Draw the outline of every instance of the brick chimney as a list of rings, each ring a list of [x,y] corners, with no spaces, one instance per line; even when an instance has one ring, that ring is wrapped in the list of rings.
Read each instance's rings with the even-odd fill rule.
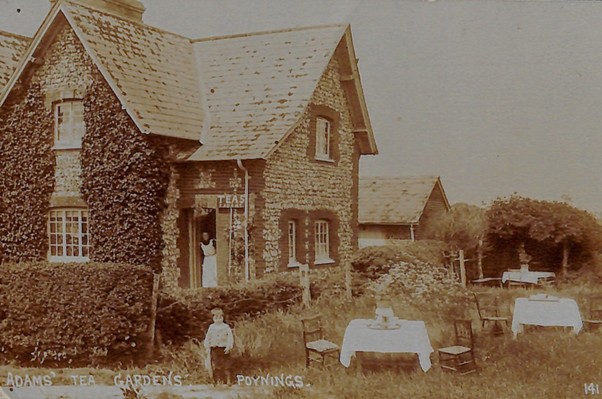
[[[145,10],[144,5],[138,0],[72,0],[71,1],[84,5],[115,15],[137,22],[142,22],[142,16]],[[58,1],[56,0],[50,0],[50,3],[53,5]]]

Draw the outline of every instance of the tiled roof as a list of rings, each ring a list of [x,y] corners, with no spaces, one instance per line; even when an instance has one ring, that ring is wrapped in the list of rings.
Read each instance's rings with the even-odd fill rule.
[[[208,108],[210,128],[207,135],[200,140],[205,144],[189,159],[194,160],[214,160],[238,158],[246,159],[265,158],[272,149],[297,123],[308,103],[337,46],[345,33],[347,25],[325,26],[212,38],[193,42],[196,53]]]
[[[142,130],[148,133],[195,140],[199,140],[203,121],[203,111],[198,74],[190,40],[181,36],[128,20],[71,2],[65,2],[64,8],[67,18],[71,20],[83,43],[97,60],[100,68],[107,72],[126,104],[134,119]]]
[[[359,190],[359,223],[370,224],[409,224],[418,222],[423,212],[427,202],[439,178],[435,176],[424,176],[422,177],[360,177]]]
[[[10,68],[0,68],[1,105],[21,74],[33,64],[19,63],[20,58],[35,53],[52,34],[48,33],[58,14],[62,12],[94,62],[141,131],[159,135],[201,141],[202,145],[189,159],[193,161],[266,158],[298,123],[339,44],[345,56],[342,65],[348,78],[350,105],[356,118],[357,136],[363,154],[377,154],[376,148],[365,104],[348,25],[331,25],[236,35],[194,40],[80,4],[75,0],[59,0],[50,11],[28,49],[13,43],[8,46],[13,52],[8,57],[14,64],[12,70],[19,69],[12,77]],[[6,50],[0,39],[0,54]]]
[[[31,39],[26,37],[17,35],[3,31],[0,31],[0,91],[7,83],[14,70],[16,69],[22,55],[24,54]]]

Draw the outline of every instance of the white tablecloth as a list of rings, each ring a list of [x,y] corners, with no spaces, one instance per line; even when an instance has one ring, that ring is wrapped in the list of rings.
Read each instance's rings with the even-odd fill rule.
[[[424,322],[422,321],[402,321],[402,325],[399,329],[391,330],[376,330],[368,328],[368,324],[374,322],[374,320],[357,319],[351,321],[346,330],[344,337],[340,355],[340,361],[345,367],[349,367],[352,355],[353,357],[356,351],[367,352],[390,353],[414,353],[418,354],[421,367],[426,373],[431,367],[430,355],[433,351]]]
[[[577,303],[572,299],[566,298],[562,298],[558,301],[537,301],[526,298],[517,298],[515,302],[512,325],[512,330],[515,336],[524,329],[522,325],[526,324],[530,325],[547,326],[562,326],[573,327],[575,334],[579,333],[583,326],[581,317]]]
[[[502,276],[502,284],[509,280],[514,281],[521,282],[525,282],[534,284],[538,284],[538,279],[541,278],[555,277],[555,273],[551,272],[547,272],[527,271],[524,272],[520,271],[505,271]]]

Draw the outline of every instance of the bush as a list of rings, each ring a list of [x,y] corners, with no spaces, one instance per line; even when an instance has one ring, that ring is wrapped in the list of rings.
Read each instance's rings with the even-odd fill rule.
[[[412,262],[401,262],[391,265],[387,273],[368,284],[368,289],[376,296],[380,296],[389,299],[400,299],[413,305],[419,309],[435,309],[442,315],[451,319],[465,316],[468,305],[472,300],[470,292],[457,281],[454,277],[450,277],[446,269],[441,267],[416,260]]]
[[[470,300],[468,291],[459,284],[455,277],[449,275],[448,271],[442,266],[442,251],[445,244],[438,241],[417,241],[384,246],[366,247],[357,252],[352,262],[354,270],[361,276],[358,280],[368,280],[363,290],[374,295],[409,303],[420,309],[427,307],[437,309],[440,313],[452,318],[462,316],[466,305]]]
[[[4,264],[0,269],[0,357],[15,360],[19,363],[40,364],[46,363],[63,364],[84,363],[105,358],[117,359],[125,355],[134,357],[146,343],[145,334],[149,326],[153,276],[151,268],[122,264],[78,263],[56,264],[38,262],[34,263]]]
[[[352,260],[353,270],[369,278],[374,279],[379,277],[380,275],[388,273],[390,267],[394,264],[401,262],[412,263],[418,261],[439,265],[443,264],[442,252],[444,248],[445,244],[439,241],[415,241],[413,242],[401,242],[394,244],[382,246],[371,246],[360,249],[354,256]]]
[[[225,321],[233,327],[242,319],[254,317],[267,312],[283,309],[300,302],[302,293],[297,274],[289,274],[283,273],[265,277],[260,280],[244,284],[207,289],[189,290],[183,291],[177,296],[165,293],[160,295],[156,326],[159,334],[164,343],[181,344],[192,338],[203,339],[208,326],[212,323],[211,309],[217,307],[223,308],[225,315]]]

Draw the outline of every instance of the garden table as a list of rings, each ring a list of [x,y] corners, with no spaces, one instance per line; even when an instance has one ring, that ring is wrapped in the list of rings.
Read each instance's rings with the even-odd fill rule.
[[[577,303],[573,299],[567,298],[546,299],[544,298],[538,299],[536,295],[529,298],[517,298],[515,301],[512,324],[512,329],[515,339],[519,332],[523,331],[523,325],[552,326],[557,326],[572,327],[575,334],[579,333],[583,326],[581,317]]]
[[[527,282],[525,283],[537,284],[540,278],[555,278],[555,273],[551,272],[527,271],[522,271],[507,271],[503,273],[502,278],[502,283],[506,283],[506,281]]]
[[[420,365],[423,371],[428,371],[431,367],[430,355],[433,351],[424,322],[422,321],[411,321],[407,320],[401,321],[401,327],[397,329],[385,330],[375,330],[367,326],[375,320],[360,319],[356,319],[351,321],[346,329],[340,355],[340,362],[346,367],[350,366],[351,358],[357,352],[398,353],[414,353],[418,355]]]

